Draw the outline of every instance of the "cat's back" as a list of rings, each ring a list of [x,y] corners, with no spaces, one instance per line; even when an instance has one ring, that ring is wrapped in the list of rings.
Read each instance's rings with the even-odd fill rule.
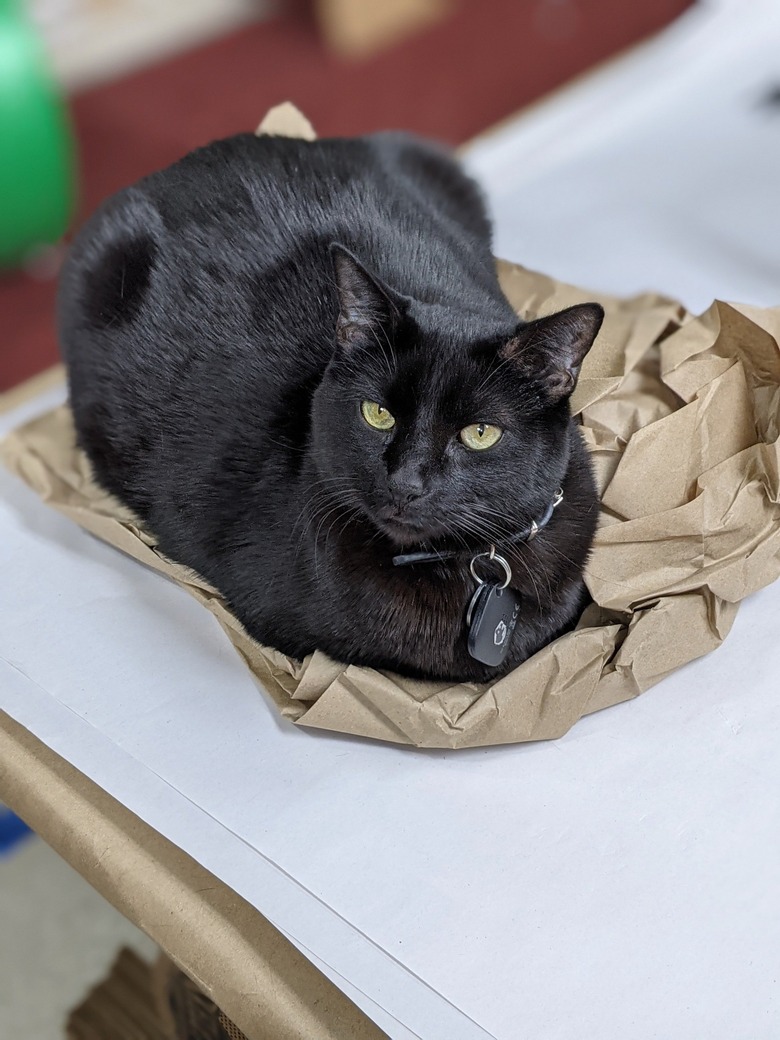
[[[289,245],[291,237],[321,233],[359,233],[363,245],[371,249],[372,232],[414,234],[415,230],[484,240],[490,239],[490,228],[479,189],[442,146],[404,132],[381,132],[357,138],[328,138],[311,141],[289,138],[241,134],[195,150],[173,165],[141,182],[148,197],[158,206],[170,231],[210,224],[219,216],[219,226],[225,234],[251,212],[259,219],[255,230],[269,248]]]
[[[303,140],[243,134],[209,144],[110,198],[77,234],[61,274],[58,307],[59,334],[75,398],[99,382],[104,393],[114,381],[126,400],[140,393],[143,404],[166,406],[173,388],[188,398],[201,387],[206,370],[212,384],[259,380],[269,393],[297,376],[305,383],[330,355],[337,310],[329,248],[335,240],[354,252],[369,269],[402,294],[458,307],[465,285],[480,285],[486,297],[498,293],[490,251],[489,227],[477,189],[443,150],[404,134],[379,134],[357,139]]]
[[[417,296],[426,278],[428,293],[457,300],[457,270],[465,265],[475,273],[490,263],[490,228],[478,190],[443,150],[403,133],[383,133],[362,138],[313,141],[242,134],[203,147],[112,197],[89,220],[74,241],[61,278],[59,317],[66,355],[71,348],[72,331],[117,334],[133,319],[141,317],[165,340],[190,338],[202,321],[253,324],[285,299],[321,297],[329,314],[336,302],[327,288],[332,282],[328,248],[336,240],[354,251],[368,267],[401,293]],[[268,306],[253,306],[266,293]]]

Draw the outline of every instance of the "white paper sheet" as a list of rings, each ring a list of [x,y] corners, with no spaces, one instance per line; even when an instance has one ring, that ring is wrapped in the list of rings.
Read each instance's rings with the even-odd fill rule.
[[[253,903],[336,980],[393,1038],[533,1040],[649,1040],[653,1037],[771,1040],[779,1035],[780,897],[776,878],[780,844],[779,584],[745,603],[724,648],[676,674],[638,700],[585,719],[556,743],[453,752],[409,750],[297,729],[281,721],[254,686],[212,618],[178,588],[99,543],[50,511],[7,474],[0,477],[0,706]],[[613,124],[583,123],[571,114],[594,102],[591,83],[476,148],[470,160],[485,175],[498,219],[498,251],[571,280],[615,291],[661,287],[695,305],[715,294],[779,303],[776,173],[771,181],[758,159],[776,172],[779,154],[769,142],[756,151],[754,125],[727,151],[710,128],[728,104],[721,84],[750,96],[770,70],[771,9],[755,2],[762,23],[751,55],[738,55],[725,7],[720,35],[697,19],[645,55],[643,71],[627,65],[598,78]],[[702,33],[709,43],[684,76],[665,79]],[[721,203],[729,183],[735,185],[727,222]],[[749,19],[744,7],[739,19],[742,47]],[[654,170],[634,191],[638,169]],[[700,191],[705,172],[714,195]],[[660,127],[665,141],[650,147]],[[780,116],[771,124],[780,142]]]
[[[780,89],[780,5],[774,0],[697,5],[658,38],[570,90],[563,92],[469,149],[466,163],[486,188],[496,221],[495,253],[571,283],[625,296],[649,290],[665,292],[699,312],[715,298],[772,306],[780,302],[780,101],[768,104],[769,94]]]

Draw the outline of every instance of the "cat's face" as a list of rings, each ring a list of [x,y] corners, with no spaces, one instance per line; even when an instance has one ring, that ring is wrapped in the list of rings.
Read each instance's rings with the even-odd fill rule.
[[[580,363],[600,327],[602,312],[596,305],[586,305],[534,323],[512,327],[488,340],[475,340],[459,332],[456,318],[450,328],[424,328],[410,316],[403,300],[375,282],[347,253],[338,250],[334,255],[341,305],[335,355],[314,398],[313,439],[322,486],[343,504],[360,512],[397,547],[446,542],[463,547],[502,541],[542,515],[562,481],[568,462],[570,427],[568,397],[575,385]]]

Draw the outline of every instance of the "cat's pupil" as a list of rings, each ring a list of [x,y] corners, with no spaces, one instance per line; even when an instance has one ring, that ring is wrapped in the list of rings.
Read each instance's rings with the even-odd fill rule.
[[[486,429],[485,424],[478,424],[477,429],[477,433],[480,438],[484,436],[485,430]]]

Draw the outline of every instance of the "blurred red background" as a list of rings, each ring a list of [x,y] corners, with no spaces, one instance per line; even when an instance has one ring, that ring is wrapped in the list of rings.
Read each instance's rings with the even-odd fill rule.
[[[457,0],[449,16],[391,47],[361,60],[339,58],[324,45],[306,5],[285,5],[284,13],[119,80],[89,90],[70,99],[80,160],[81,197],[76,224],[110,193],[212,139],[255,128],[267,108],[283,100],[292,100],[308,115],[319,135],[350,135],[383,128],[404,128],[459,145],[589,68],[666,25],[691,4],[691,0],[650,0],[632,5],[622,0]],[[0,279],[0,392],[58,361],[53,319],[54,282],[18,272]]]

